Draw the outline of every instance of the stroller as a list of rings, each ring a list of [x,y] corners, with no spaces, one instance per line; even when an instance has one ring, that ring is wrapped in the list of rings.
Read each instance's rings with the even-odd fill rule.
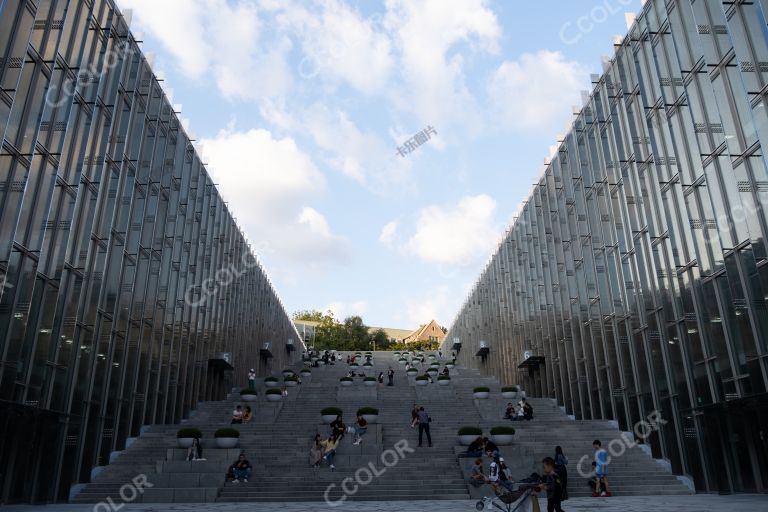
[[[482,510],[487,507],[495,507],[504,512],[514,512],[529,499],[534,490],[541,485],[541,478],[536,472],[527,477],[515,483],[512,491],[508,491],[505,487],[495,482],[491,484],[491,488],[495,496],[486,496],[475,504],[476,510]]]
[[[515,491],[509,491],[500,485],[496,484],[491,485],[494,492],[495,496],[486,496],[476,503],[476,509],[481,512],[485,508],[495,507],[503,512],[514,512],[527,501],[537,485],[533,483],[520,483],[515,485]]]

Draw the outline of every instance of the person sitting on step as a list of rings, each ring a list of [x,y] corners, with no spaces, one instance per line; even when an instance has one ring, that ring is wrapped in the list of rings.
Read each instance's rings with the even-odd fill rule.
[[[333,462],[336,452],[338,446],[340,441],[340,436],[333,435],[327,439],[320,442],[320,444],[323,450],[323,460],[327,461],[331,470],[335,470],[335,466]]]
[[[238,460],[234,462],[230,468],[231,474],[234,476],[233,483],[238,483],[241,478],[246,484],[251,475],[252,469],[251,465],[247,459],[244,453],[240,453]]]
[[[338,437],[340,441],[343,438],[346,431],[346,426],[343,420],[342,414],[339,414],[336,419],[332,421],[330,425],[331,431],[331,435]]]
[[[202,455],[203,450],[202,449],[199,438],[195,437],[192,442],[192,445],[189,447],[187,455],[187,461],[194,461],[203,460]]]
[[[320,434],[316,434],[310,449],[309,461],[310,467],[319,467],[321,461],[323,457],[323,447],[321,443],[321,438]]]
[[[362,443],[362,437],[367,431],[368,423],[362,415],[358,415],[355,423],[354,436],[355,441],[353,443],[354,445],[358,445]]]
[[[515,419],[515,409],[514,405],[510,402],[511,403],[508,403],[505,410],[504,419],[508,419],[513,420]]]
[[[248,423],[252,420],[253,416],[253,414],[250,406],[246,406],[245,411],[243,415],[243,423]]]
[[[243,422],[243,412],[242,407],[241,405],[237,405],[232,415],[231,424],[242,424]]]
[[[475,487],[479,487],[486,483],[487,478],[483,472],[483,462],[481,458],[477,458],[472,466],[470,471],[470,475],[468,479],[469,483]]]
[[[483,437],[479,436],[473,441],[472,441],[465,452],[459,454],[459,457],[481,457],[483,454]]]

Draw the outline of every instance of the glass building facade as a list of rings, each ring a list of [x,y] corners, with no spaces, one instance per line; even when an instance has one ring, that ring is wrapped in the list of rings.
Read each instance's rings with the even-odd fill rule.
[[[626,432],[655,410],[668,422],[647,440],[655,457],[667,459],[676,473],[691,475],[699,492],[768,492],[768,189],[766,166],[768,139],[768,1],[648,0],[625,37],[615,42],[615,55],[604,63],[602,76],[593,76],[593,89],[516,217],[450,328],[445,347],[460,342],[459,360],[525,388],[530,395],[553,397],[578,419],[611,419]],[[481,340],[490,348],[483,356]]]
[[[231,386],[245,381],[249,367],[265,374],[295,360],[303,344],[250,247],[217,190],[119,10],[109,0],[0,0],[0,369],[0,503],[66,501],[72,484],[89,481],[93,467],[108,463],[111,452],[119,450],[147,424],[180,422],[200,400],[221,399]]]

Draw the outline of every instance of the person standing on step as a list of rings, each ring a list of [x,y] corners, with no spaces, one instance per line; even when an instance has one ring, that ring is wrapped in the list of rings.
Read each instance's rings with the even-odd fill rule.
[[[384,373],[382,372],[380,372],[378,378],[378,382],[380,385],[384,383]]]
[[[594,496],[609,497],[613,495],[610,493],[607,477],[607,466],[609,462],[609,459],[607,451],[601,447],[601,442],[597,439],[593,441],[593,448],[595,451],[595,461],[594,459],[595,468],[596,486]]]
[[[555,455],[554,459],[555,465],[555,470],[561,478],[562,482],[562,501],[568,500],[567,483],[567,472],[568,458],[564,454],[561,446],[556,446],[555,451]]]
[[[438,353],[438,359],[441,360],[443,359],[443,354],[441,350],[439,350]]]
[[[390,366],[387,373],[388,381],[388,382],[387,386],[393,386],[394,372],[393,368]]]
[[[432,441],[430,431],[430,425],[431,419],[429,415],[425,410],[424,406],[420,406],[417,415],[417,419],[419,427],[419,442],[418,446],[421,447],[423,434],[426,433],[429,448],[432,447]]]
[[[251,368],[248,374],[249,389],[251,390],[255,390],[255,384],[256,374],[255,369]]]

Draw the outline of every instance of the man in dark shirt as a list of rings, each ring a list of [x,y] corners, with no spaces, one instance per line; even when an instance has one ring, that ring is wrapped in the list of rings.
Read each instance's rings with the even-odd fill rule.
[[[547,497],[547,512],[564,512],[561,507],[562,497],[562,483],[560,477],[556,472],[554,468],[556,462],[550,457],[545,457],[542,461],[544,473],[543,482],[543,486],[538,490],[546,489]]]
[[[387,373],[388,381],[388,386],[393,386],[394,371],[391,366],[390,366]]]
[[[429,447],[432,447],[432,441],[430,431],[430,423],[431,419],[423,406],[418,409],[417,418],[419,429],[419,442],[418,446],[421,447],[422,445],[422,441],[423,433],[426,433],[427,438]]]

